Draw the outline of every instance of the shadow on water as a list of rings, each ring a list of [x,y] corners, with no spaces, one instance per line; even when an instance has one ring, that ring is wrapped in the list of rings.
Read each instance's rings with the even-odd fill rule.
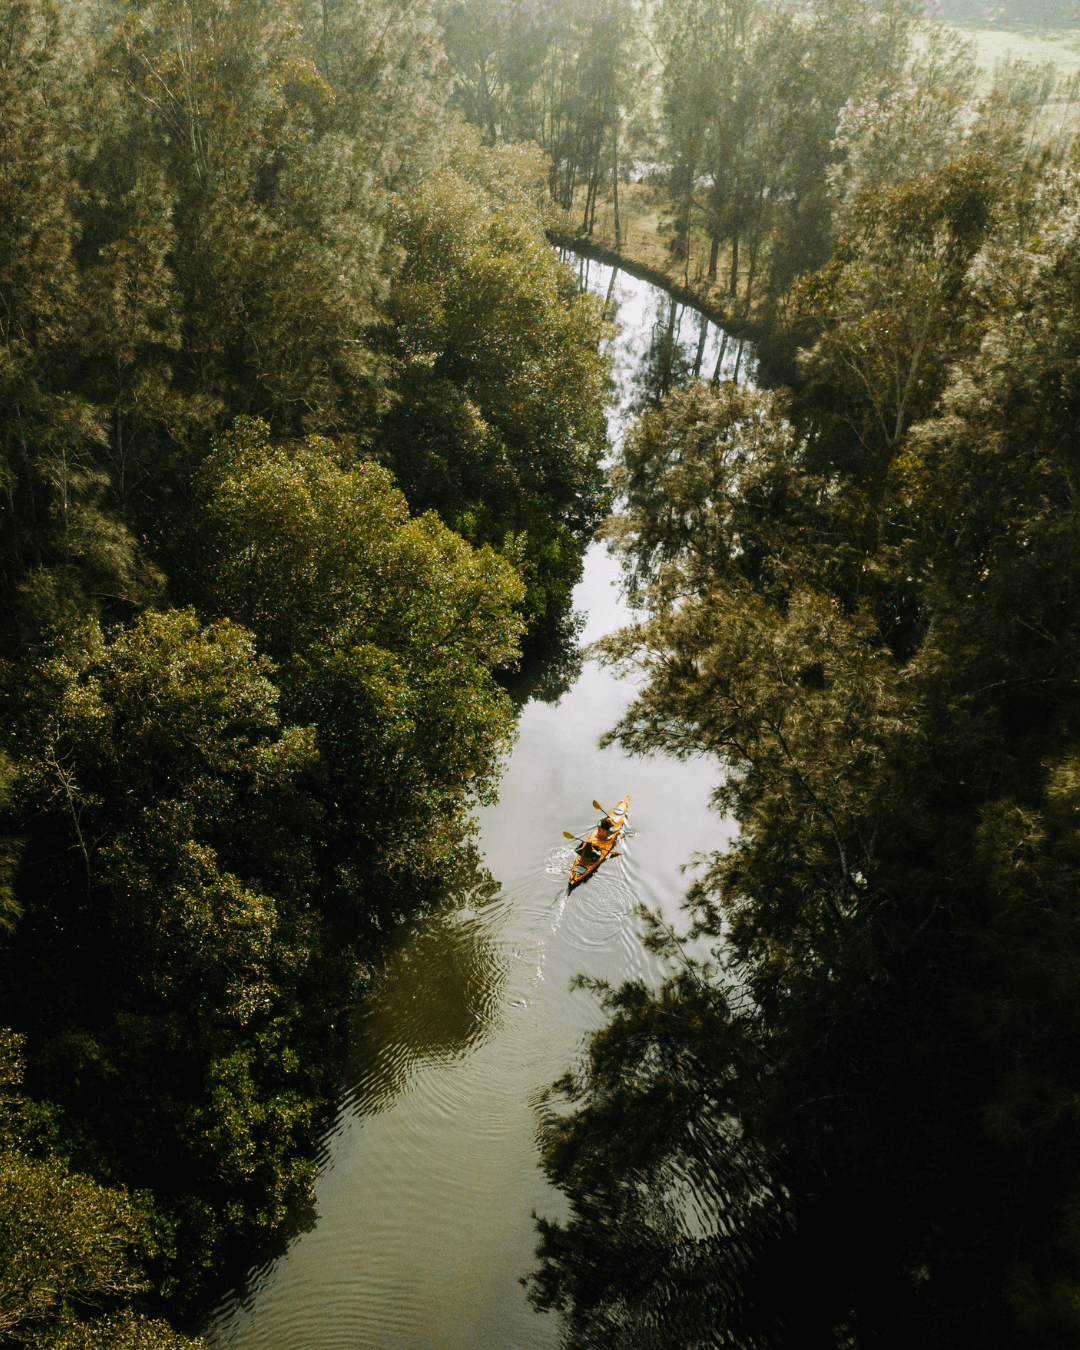
[[[773,1326],[749,1325],[744,1313],[764,1252],[777,1256],[793,1231],[783,1192],[770,1172],[766,1158],[740,1137],[735,1122],[716,1121],[707,1109],[687,1109],[688,1080],[668,1084],[668,1107],[643,1093],[637,1105],[623,1100],[617,1125],[609,1118],[570,1168],[551,1165],[571,1203],[571,1217],[565,1224],[538,1219],[540,1268],[528,1279],[530,1301],[537,1310],[562,1313],[562,1350],[675,1350],[718,1345],[753,1346],[773,1344],[769,1334],[780,1329],[790,1308],[792,1284],[772,1300],[778,1316]],[[680,1121],[671,1120],[670,1104],[677,1099],[684,1109]],[[558,1135],[558,1124],[549,1116],[548,1136]],[[666,1124],[672,1132],[660,1142]]]
[[[317,1161],[321,1170],[328,1164],[344,1112],[373,1114],[390,1108],[416,1072],[442,1061],[449,1062],[473,1051],[491,1034],[507,965],[486,934],[481,915],[498,900],[501,887],[484,863],[474,841],[462,842],[451,876],[423,916],[402,925],[387,936],[381,972],[361,1006],[351,1016],[348,1052],[342,1065],[337,1097],[312,1124],[311,1135],[322,1140]],[[236,1315],[250,1312],[273,1269],[303,1237],[315,1231],[321,1216],[315,1198],[292,1207],[270,1242],[220,1272],[218,1302],[183,1329],[190,1335],[205,1334],[225,1306]]]
[[[374,994],[355,1018],[351,1052],[345,1068],[346,1098],[351,1108],[366,1115],[390,1108],[416,1074],[440,1063],[447,1063],[475,1051],[493,1033],[509,963],[487,930],[482,901],[471,893],[451,895],[418,927],[405,931],[389,959]]]
[[[497,680],[509,695],[518,714],[531,700],[556,705],[580,677],[583,666],[583,656],[578,640],[587,616],[572,609],[552,625],[551,629],[524,645],[518,669],[498,673]]]

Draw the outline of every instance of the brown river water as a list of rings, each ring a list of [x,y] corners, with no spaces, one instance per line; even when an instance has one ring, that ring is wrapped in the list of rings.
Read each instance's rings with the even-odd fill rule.
[[[659,981],[665,968],[640,945],[635,906],[643,901],[675,923],[689,878],[681,869],[698,853],[723,846],[730,829],[708,806],[719,772],[714,761],[631,760],[619,748],[597,749],[597,737],[616,722],[633,689],[590,661],[558,706],[531,703],[521,714],[517,742],[501,783],[498,804],[479,812],[479,846],[494,881],[489,890],[448,897],[443,907],[400,934],[385,976],[358,1020],[335,1119],[324,1141],[315,1226],[214,1309],[206,1333],[217,1350],[540,1350],[559,1345],[558,1318],[530,1310],[520,1281],[534,1265],[533,1211],[559,1218],[566,1206],[538,1169],[537,1106],[542,1091],[577,1058],[585,1036],[604,1021],[594,995],[568,987],[574,974]],[[736,343],[721,350],[719,334],[653,288],[619,273],[612,293],[621,330],[614,349],[619,402],[612,412],[612,437],[618,439],[653,335],[674,334],[686,366],[711,375],[720,356],[725,375],[734,369]],[[629,792],[629,838],[586,884],[565,896],[571,845],[561,834],[595,825],[594,797],[608,808]],[[616,562],[597,544],[589,552],[574,604],[587,613],[586,643],[627,622]],[[610,268],[581,264],[581,283],[603,297],[609,295]]]

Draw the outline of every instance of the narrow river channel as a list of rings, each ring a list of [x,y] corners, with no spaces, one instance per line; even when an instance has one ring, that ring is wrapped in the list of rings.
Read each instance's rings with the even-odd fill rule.
[[[518,740],[501,783],[498,804],[481,812],[479,845],[494,882],[489,889],[449,897],[442,909],[401,935],[384,980],[358,1022],[336,1119],[325,1140],[315,1227],[216,1309],[207,1334],[219,1350],[535,1350],[558,1345],[558,1321],[531,1312],[519,1281],[533,1266],[533,1210],[554,1217],[563,1213],[562,1199],[538,1170],[536,1104],[541,1093],[577,1056],[584,1036],[603,1020],[593,995],[568,988],[579,971],[617,983],[631,976],[659,980],[663,967],[640,946],[634,908],[642,900],[676,921],[687,880],[680,869],[695,853],[722,845],[727,829],[707,804],[718,773],[712,761],[629,760],[617,747],[599,751],[596,738],[616,721],[632,690],[591,662],[557,706],[532,703],[521,714]],[[651,286],[601,266],[577,262],[583,284],[615,308],[621,330],[614,348],[619,405],[612,413],[612,438],[618,438],[643,381],[657,380],[656,354],[666,341],[682,370],[732,375],[742,350]],[[595,824],[594,797],[608,807],[628,792],[632,838],[588,883],[567,899],[565,881],[571,851],[561,832]],[[582,640],[591,641],[628,620],[617,589],[618,568],[602,546],[592,547],[574,602],[589,615]]]

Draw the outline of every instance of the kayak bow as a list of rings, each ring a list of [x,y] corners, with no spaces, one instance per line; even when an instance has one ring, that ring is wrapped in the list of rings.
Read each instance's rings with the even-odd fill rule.
[[[612,852],[625,821],[628,809],[629,794],[618,803],[615,809],[607,814],[612,823],[613,829],[607,839],[601,840],[598,835],[598,826],[585,838],[570,870],[568,885],[568,891],[588,878]],[[585,847],[590,844],[599,852],[599,856],[590,860],[586,858]]]

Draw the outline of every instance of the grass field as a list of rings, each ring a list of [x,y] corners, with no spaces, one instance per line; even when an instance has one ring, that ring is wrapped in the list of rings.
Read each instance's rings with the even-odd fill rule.
[[[1080,72],[1080,30],[1069,30],[1058,33],[1033,34],[951,25],[975,43],[978,61],[984,72],[984,82],[989,82],[995,66],[1008,59],[1025,61],[1040,66],[1052,61],[1062,76],[1070,77]]]

